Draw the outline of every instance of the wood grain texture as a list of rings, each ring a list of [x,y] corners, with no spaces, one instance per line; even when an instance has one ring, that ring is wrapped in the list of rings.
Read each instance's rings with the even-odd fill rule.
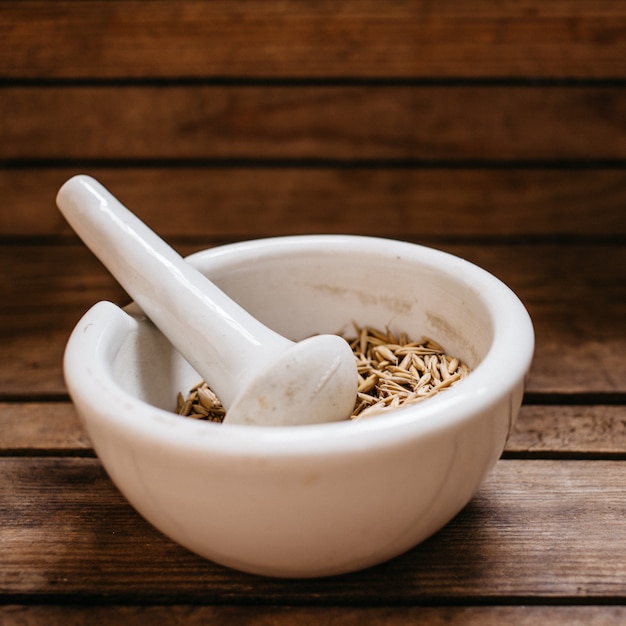
[[[354,0],[179,0],[5,0],[0,3],[0,527],[0,621],[3,626],[167,623],[254,626],[403,624],[610,626],[626,623],[626,413],[626,212],[626,3],[593,0],[437,2]],[[90,305],[104,298],[124,305],[129,298],[71,232],[53,204],[59,186],[79,170],[96,176],[183,254],[224,242],[276,235],[326,232],[377,235],[435,245],[481,265],[512,287],[527,306],[535,325],[537,342],[524,405],[502,458],[468,507],[431,539],[388,563],[351,575],[311,581],[284,581],[243,575],[196,557],[158,533],[133,510],[108,479],[67,396],[61,370],[63,350],[71,329]]]
[[[523,406],[506,448],[507,453],[528,455],[539,454],[545,456],[581,456],[608,457],[612,455],[622,457],[626,452],[626,410],[624,406],[591,405],[555,406]]]
[[[230,626],[234,624],[242,626],[313,626],[405,626],[410,623],[427,626],[501,626],[505,623],[526,626],[621,626],[626,619],[626,608],[617,606],[548,606],[414,607],[322,607],[210,606],[103,606],[10,605],[0,608],[0,617],[4,626],[109,626],[144,626],[148,624],[167,624],[171,626]]]
[[[193,86],[7,87],[0,89],[0,159],[296,159],[461,161],[466,160],[626,160],[626,90],[618,87],[404,86]]]
[[[168,3],[154,1],[56,2],[14,0],[0,3],[0,75],[14,77],[195,77],[199,76],[316,77],[320,76],[413,77],[507,77],[511,76],[578,77],[618,77],[626,74],[626,10],[621,3],[583,0],[542,3],[532,1],[498,4],[485,0],[473,3],[470,10],[462,0],[444,3],[409,3],[397,0],[381,4],[372,0],[352,0],[290,3],[255,1],[182,2]]]
[[[67,402],[0,402],[0,454],[49,454],[91,452],[91,444],[73,405]]]
[[[376,602],[388,605],[426,603],[436,598],[441,604],[481,599],[482,603],[523,602],[525,598],[623,602],[626,598],[626,545],[612,539],[626,533],[626,505],[623,497],[626,463],[605,461],[500,461],[471,503],[448,525],[428,541],[392,561],[354,574],[324,579],[284,581],[241,574],[196,557],[159,534],[131,509],[107,478],[97,459],[23,458],[0,457],[0,537],[7,548],[0,564],[0,594],[7,602],[21,599],[128,600],[167,603],[172,602],[294,604],[348,604]]]
[[[516,292],[527,307],[534,322],[536,334],[536,350],[528,384],[529,391],[540,393],[624,393],[626,389],[626,334],[623,321],[626,317],[626,248],[617,244],[589,245],[522,244],[482,245],[448,244],[439,247],[480,265],[500,278]],[[69,334],[83,313],[98,300],[107,299],[123,304],[129,302],[126,295],[88,250],[81,245],[29,246],[0,246],[0,289],[6,298],[0,303],[0,336],[5,357],[0,363],[0,394],[34,395],[64,393],[61,366],[63,350]],[[187,245],[178,247],[183,255],[195,249]]]
[[[7,237],[66,236],[72,232],[55,205],[56,193],[65,180],[82,170],[98,179],[156,231],[166,238],[193,237],[198,240],[250,239],[271,235],[323,233],[363,234],[396,238],[419,237],[513,237],[536,236],[614,237],[626,235],[626,169],[514,168],[356,168],[249,167],[80,167],[0,169],[0,194],[6,209],[0,212],[0,235]]]

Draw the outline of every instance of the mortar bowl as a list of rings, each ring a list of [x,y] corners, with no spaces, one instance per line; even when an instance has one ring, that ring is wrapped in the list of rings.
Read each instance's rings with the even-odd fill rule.
[[[110,303],[97,303],[84,315],[70,336],[63,361],[67,386],[97,454],[112,481],[138,512],[165,535],[208,560],[246,572],[276,577],[312,577],[339,574],[362,569],[402,554],[439,530],[468,503],[502,453],[520,407],[534,348],[534,332],[528,313],[516,295],[497,278],[465,260],[431,248],[389,239],[335,235],[309,235],[262,239],[217,247],[188,256],[189,261],[265,324],[294,341],[319,333],[352,334],[354,323],[408,334],[413,339],[429,336],[470,367],[472,373],[452,387],[424,401],[359,420],[299,426],[258,426],[218,424],[175,415],[177,392],[186,393],[200,377],[134,304],[123,310]],[[181,302],[179,315],[185,316],[185,302]]]

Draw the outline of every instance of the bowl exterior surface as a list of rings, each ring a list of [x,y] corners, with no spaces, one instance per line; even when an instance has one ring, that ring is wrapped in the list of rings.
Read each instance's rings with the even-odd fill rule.
[[[450,255],[405,243],[359,237],[315,236],[282,238],[248,242],[202,252],[188,259],[267,325],[296,341],[316,332],[350,332],[352,322],[430,335],[475,368],[471,375],[455,387],[421,404],[360,421],[295,427],[259,427],[211,424],[172,415],[177,390],[184,392],[197,382],[197,375],[135,306],[124,311],[107,302],[95,305],[76,327],[66,349],[65,370],[68,387],[97,453],[109,475],[131,504],[160,531],[192,551],[223,565],[258,574],[289,577],[325,576],[357,570],[401,554],[437,531],[465,506],[500,456],[522,401],[524,380],[533,352],[532,326],[524,307],[504,285],[482,270]]]

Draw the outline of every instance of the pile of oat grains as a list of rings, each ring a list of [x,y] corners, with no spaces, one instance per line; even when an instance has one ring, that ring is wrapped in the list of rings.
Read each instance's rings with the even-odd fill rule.
[[[414,342],[404,333],[396,335],[389,330],[383,331],[367,326],[360,327],[355,324],[355,336],[346,338],[355,356],[359,378],[357,398],[351,419],[355,420],[381,413],[424,400],[452,386],[470,373],[469,368],[457,358],[449,356],[439,344],[427,337]],[[178,393],[176,412],[181,416],[217,422],[223,422],[225,411],[218,398],[203,380],[186,394]]]

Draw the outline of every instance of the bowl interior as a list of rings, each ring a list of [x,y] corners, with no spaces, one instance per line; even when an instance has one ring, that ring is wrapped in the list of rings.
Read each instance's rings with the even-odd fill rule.
[[[349,337],[354,331],[353,323],[403,332],[416,341],[425,335],[440,343],[449,355],[459,357],[473,370],[482,362],[492,346],[495,334],[493,288],[499,282],[478,268],[455,257],[427,248],[383,240],[328,238],[284,238],[227,246],[195,254],[188,259],[235,300],[268,326],[292,340],[299,340],[316,333],[338,333]],[[200,378],[158,330],[146,322],[123,342],[114,363],[114,377],[123,389],[147,403],[173,411],[177,392],[186,393]]]

